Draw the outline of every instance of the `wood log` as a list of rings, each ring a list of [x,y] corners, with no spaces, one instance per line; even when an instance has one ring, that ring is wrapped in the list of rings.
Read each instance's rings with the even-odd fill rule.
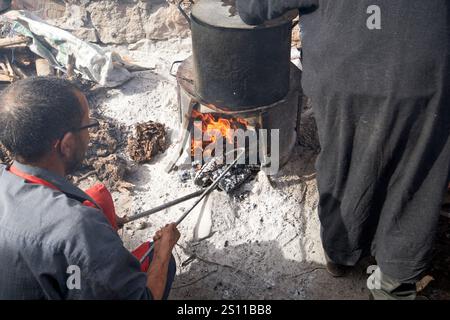
[[[0,48],[4,48],[13,46],[22,45],[27,45],[29,42],[29,38],[21,36],[16,36],[18,37],[0,39]]]
[[[0,66],[1,72],[2,70],[4,74],[9,74],[8,70],[6,66],[3,62],[0,61]]]
[[[16,76],[13,69],[7,56],[5,55],[4,54],[5,64],[10,77],[15,78]]]
[[[7,75],[5,75],[1,73],[0,74],[0,82],[11,82],[11,78]]]
[[[19,78],[24,79],[28,78],[28,75],[17,65],[13,65],[12,67],[14,71],[15,74],[18,75]]]
[[[69,80],[73,80],[75,78],[75,74],[74,70],[75,68],[75,64],[76,60],[74,55],[72,54],[70,54],[68,58],[68,63],[66,67],[67,71],[67,77]]]

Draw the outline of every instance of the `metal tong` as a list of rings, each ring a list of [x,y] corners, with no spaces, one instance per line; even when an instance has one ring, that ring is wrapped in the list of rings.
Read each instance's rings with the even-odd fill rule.
[[[207,195],[213,191],[222,180],[225,176],[237,163],[242,157],[245,153],[245,149],[240,148],[238,151],[240,150],[241,152],[236,158],[220,175],[209,187],[203,190],[198,191],[198,192],[202,191],[201,195],[191,207],[183,213],[181,217],[174,223],[177,227],[193,210]],[[149,255],[154,248],[154,242],[150,247],[145,253],[140,260],[141,265]],[[192,196],[192,194],[185,197],[184,198]],[[173,201],[174,203],[181,199]],[[141,216],[142,218],[142,213]]]

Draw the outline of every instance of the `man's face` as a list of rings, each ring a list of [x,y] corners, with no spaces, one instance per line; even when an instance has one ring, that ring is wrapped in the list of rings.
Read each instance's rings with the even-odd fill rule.
[[[70,174],[77,170],[81,165],[85,157],[88,148],[89,142],[89,130],[87,129],[77,131],[76,136],[77,139],[75,151],[73,155],[66,163],[66,174]],[[89,107],[88,101],[83,93],[77,90],[76,95],[80,102],[83,113],[82,119],[81,126],[85,126],[90,124]]]

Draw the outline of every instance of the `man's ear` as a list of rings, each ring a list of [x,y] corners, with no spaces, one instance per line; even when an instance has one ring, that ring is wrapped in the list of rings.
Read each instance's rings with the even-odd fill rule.
[[[60,150],[61,156],[65,159],[71,159],[75,155],[77,148],[77,137],[74,133],[70,132],[69,132],[64,135],[64,136],[59,142],[60,146]]]

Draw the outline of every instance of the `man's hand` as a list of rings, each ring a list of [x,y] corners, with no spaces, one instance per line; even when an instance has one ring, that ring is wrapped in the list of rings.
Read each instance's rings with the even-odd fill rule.
[[[180,237],[180,233],[177,228],[175,223],[171,223],[173,224],[168,224],[163,228],[157,232],[153,238],[155,246],[154,247],[154,255],[160,255],[163,257],[170,257],[173,248],[178,241]]]

